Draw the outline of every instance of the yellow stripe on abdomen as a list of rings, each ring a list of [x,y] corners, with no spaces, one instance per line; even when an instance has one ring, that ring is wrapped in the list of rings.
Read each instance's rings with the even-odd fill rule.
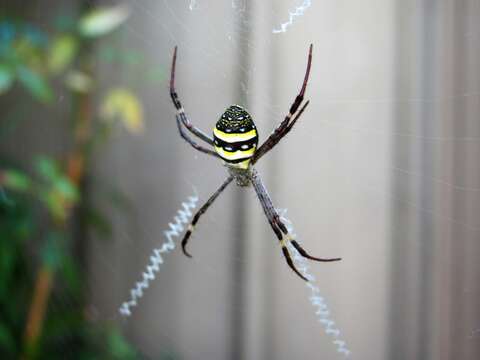
[[[256,129],[253,129],[247,132],[243,133],[236,132],[234,133],[227,133],[217,129],[218,128],[214,128],[213,131],[215,136],[221,140],[231,143],[236,142],[240,142],[249,140],[256,137],[257,133]]]

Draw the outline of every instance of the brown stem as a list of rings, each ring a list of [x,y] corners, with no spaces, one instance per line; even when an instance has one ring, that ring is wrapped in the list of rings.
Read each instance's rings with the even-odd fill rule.
[[[54,279],[54,269],[44,263],[40,268],[37,274],[32,302],[30,307],[25,329],[25,351],[23,359],[35,357],[35,350],[42,328],[48,302],[51,292]],[[73,147],[66,159],[66,173],[71,182],[79,186],[85,173],[86,152],[86,146],[90,139],[91,135],[91,123],[92,119],[91,104],[91,93],[78,95],[77,99],[78,103],[77,113],[75,117],[75,127]],[[69,215],[62,219],[54,219],[55,227],[65,231]],[[72,210],[71,206],[68,211],[70,214]]]
[[[27,354],[31,354],[35,346],[36,340],[39,336],[45,313],[45,309],[47,305],[53,282],[53,271],[44,265],[37,274],[33,299],[32,304],[29,311],[28,320],[25,330],[26,348]]]

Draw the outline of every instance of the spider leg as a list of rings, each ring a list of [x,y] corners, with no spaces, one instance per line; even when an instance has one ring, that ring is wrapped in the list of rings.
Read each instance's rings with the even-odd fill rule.
[[[317,261],[322,262],[328,262],[339,261],[342,259],[340,258],[319,258],[309,255],[301,246],[292,236],[289,232],[287,228],[278,215],[276,212],[274,220],[276,221],[276,223],[281,230],[285,235],[287,239],[285,240],[289,242],[290,242],[299,253],[304,257],[308,259]]]
[[[220,156],[214,151],[206,148],[198,144],[187,134],[182,126],[181,120],[179,115],[177,114],[176,116],[177,126],[181,137],[189,143],[192,147],[201,152],[220,158]]]
[[[269,139],[262,146],[262,151],[257,157],[258,150],[254,153],[253,157],[255,157],[254,162],[258,161],[258,159],[269,151],[291,130],[293,126],[309,104],[309,101],[306,101],[305,103],[295,116],[292,121],[291,121],[284,127],[280,129],[271,135]]]
[[[269,223],[277,237],[282,247],[282,252],[284,256],[289,267],[301,278],[306,281],[309,280],[297,270],[288,251],[287,246],[288,237],[285,238],[283,234],[279,225],[278,221],[276,221],[276,216],[278,219],[278,215],[268,194],[265,187],[258,174],[255,170],[253,170],[252,179],[252,183],[256,192]]]
[[[209,207],[215,200],[231,182],[234,178],[230,175],[217,190],[211,196],[207,201],[195,214],[190,224],[188,225],[187,230],[183,238],[181,243],[184,254],[188,257],[193,257],[187,252],[186,247],[187,243],[193,231],[195,226],[202,215],[206,212]]]
[[[303,101],[310,73],[311,66],[313,45],[311,43],[309,50],[307,66],[302,87],[291,106],[289,112],[284,119],[273,132],[256,151],[251,160],[253,164],[275,146],[290,130],[293,125],[303,112],[308,103],[308,100],[301,108],[300,107]],[[295,116],[299,108],[300,112]],[[294,117],[293,121],[290,120]]]
[[[177,114],[180,118],[183,125],[192,133],[204,141],[213,146],[213,139],[202,131],[193,125],[189,120],[182,106],[177,93],[175,89],[175,70],[176,64],[177,46],[175,46],[172,62],[171,72],[170,87],[170,94],[172,101],[174,105],[177,110]]]

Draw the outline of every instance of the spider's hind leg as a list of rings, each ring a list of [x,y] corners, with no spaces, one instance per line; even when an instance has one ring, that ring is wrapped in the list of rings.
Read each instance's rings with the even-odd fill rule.
[[[288,240],[282,232],[276,219],[278,215],[264,186],[261,180],[255,170],[252,170],[252,174],[251,179],[253,185],[261,204],[265,214],[271,227],[276,235],[282,247],[282,252],[289,267],[300,277],[307,282],[309,280],[303,275],[300,272],[295,266],[293,262],[287,247]]]
[[[202,215],[207,211],[209,207],[215,200],[232,181],[234,177],[229,176],[222,184],[210,197],[196,213],[187,228],[187,230],[183,238],[181,243],[182,249],[184,253],[187,257],[192,257],[185,248],[191,235],[197,223]]]
[[[276,225],[274,222],[273,217],[267,214],[268,220],[280,243],[282,248],[282,252],[288,265],[297,275],[303,279],[303,280],[308,281],[308,279],[302,274],[300,272],[295,266],[293,262],[290,254],[287,247],[287,239],[285,239],[280,230]]]
[[[293,237],[289,232],[287,228],[278,215],[276,215],[275,218],[276,222],[278,226],[286,237],[285,241],[290,242],[297,251],[304,257],[311,260],[323,262],[327,262],[338,261],[342,259],[340,258],[319,258],[309,255]]]

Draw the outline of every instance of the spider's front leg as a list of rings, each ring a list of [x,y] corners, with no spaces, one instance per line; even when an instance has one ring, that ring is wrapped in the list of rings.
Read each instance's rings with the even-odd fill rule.
[[[200,151],[207,154],[217,157],[219,157],[217,153],[203,146],[196,143],[184,130],[183,125],[189,131],[200,139],[206,142],[208,145],[213,146],[213,139],[192,124],[189,120],[180,101],[177,93],[175,89],[175,73],[176,63],[177,47],[175,47],[172,62],[171,72],[170,87],[170,93],[171,99],[177,111],[176,119],[179,132],[182,138],[188,142],[191,146]]]
[[[309,255],[298,243],[291,235],[285,225],[281,220],[268,194],[264,185],[255,169],[252,169],[252,175],[251,180],[260,202],[270,224],[282,247],[282,251],[287,263],[294,272],[304,280],[307,281],[309,280],[299,272],[294,265],[288,250],[287,245],[290,242],[299,253],[304,257],[315,261],[328,262],[341,260],[341,258],[319,258]]]
[[[198,144],[190,137],[188,135],[182,126],[182,123],[179,115],[178,114],[176,115],[177,127],[181,137],[186,141],[195,149],[201,152],[220,158],[220,156],[214,151],[206,148]]]
[[[273,148],[291,129],[310,102],[308,101],[302,106],[307,85],[310,73],[312,58],[313,45],[311,44],[309,48],[308,61],[303,83],[300,91],[291,106],[289,112],[284,119],[273,132],[257,150],[252,159],[252,164],[256,163],[259,159]]]

